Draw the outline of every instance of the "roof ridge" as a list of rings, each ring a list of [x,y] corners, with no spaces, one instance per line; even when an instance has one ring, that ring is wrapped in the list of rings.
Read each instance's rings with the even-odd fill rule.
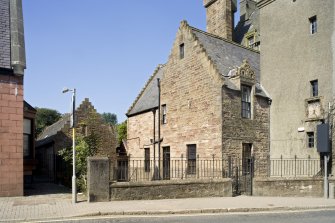
[[[159,64],[156,68],[153,73],[147,81],[142,89],[135,99],[134,101],[128,110],[126,114],[127,114],[133,109],[135,105],[143,94],[145,90],[154,77],[158,72],[158,71],[164,67],[165,67],[166,64]]]
[[[232,44],[241,48],[243,48],[256,53],[260,53],[260,51],[256,50],[253,49],[242,45],[230,40],[226,39],[214,34],[210,33],[207,32],[199,29],[192,26],[188,25],[192,30],[197,31],[211,37],[219,39],[231,44]]]

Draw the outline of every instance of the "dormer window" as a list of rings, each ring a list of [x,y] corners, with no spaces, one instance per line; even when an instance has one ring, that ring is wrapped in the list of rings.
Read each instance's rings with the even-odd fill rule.
[[[184,49],[184,43],[182,43],[181,45],[180,43],[179,50],[179,55],[180,59],[183,59],[184,57],[184,52],[185,54]]]
[[[247,46],[250,48],[254,48],[254,36],[251,36],[247,38]]]

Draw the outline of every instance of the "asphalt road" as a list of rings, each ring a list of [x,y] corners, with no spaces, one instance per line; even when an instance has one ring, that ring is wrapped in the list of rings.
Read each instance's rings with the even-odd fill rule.
[[[211,223],[281,223],[335,223],[335,210],[323,210],[321,211],[311,211],[289,212],[267,213],[266,212],[260,213],[240,213],[228,214],[196,215],[186,215],[154,216],[140,216],[126,217],[128,216],[120,217],[98,217],[84,218],[65,221],[57,221],[57,222],[80,223],[152,223],[156,222],[163,223],[204,223],[202,222]]]

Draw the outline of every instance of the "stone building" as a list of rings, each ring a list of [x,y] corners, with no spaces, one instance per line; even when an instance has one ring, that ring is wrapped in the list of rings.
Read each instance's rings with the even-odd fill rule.
[[[128,119],[127,153],[131,158],[145,160],[154,157],[160,160],[184,159],[189,163],[193,162],[196,168],[198,159],[226,159],[233,157],[248,158],[252,156],[265,164],[268,158],[269,150],[269,110],[271,102],[270,96],[266,92],[260,82],[259,52],[232,41],[233,35],[233,13],[235,9],[234,1],[228,0],[205,0],[204,5],[207,11],[207,32],[195,28],[182,21],[178,31],[167,63],[158,67],[130,108],[127,113]],[[168,178],[171,170],[163,163],[158,163],[164,178]],[[156,84],[159,77],[160,87]]]
[[[70,127],[71,118],[71,114],[65,114],[59,121],[48,127],[38,136],[36,144],[36,157],[38,161],[37,174],[45,178],[49,181],[54,182],[67,181],[72,179],[62,179],[67,176],[66,173],[70,172],[71,174],[72,169],[67,169],[58,153],[62,149],[72,147],[72,131]],[[85,99],[76,110],[76,135],[85,137],[94,134],[95,136],[97,146],[98,144],[97,156],[104,156],[114,160],[116,159],[116,133],[115,129],[104,122],[100,114],[96,110],[89,100]]]
[[[253,0],[240,0],[240,19],[234,30],[233,37],[234,42],[236,42],[242,45],[253,48],[253,49],[260,50],[260,34],[259,13],[259,9],[257,5],[257,1]]]
[[[0,132],[0,196],[18,196],[23,195],[23,177],[24,173],[23,162],[23,143],[24,139],[23,134],[23,113],[24,109],[23,92],[23,81],[24,69],[26,68],[23,21],[22,8],[22,4],[21,0],[0,0],[0,109],[0,124],[1,122]]]
[[[258,3],[260,10],[261,42],[261,82],[268,91],[273,100],[270,119],[271,151],[271,156],[275,158],[282,156],[288,158],[298,157],[303,158],[320,158],[316,148],[316,126],[323,121],[328,122],[329,105],[333,114],[335,85],[334,86],[335,70],[335,4],[334,0],[317,1],[313,0],[296,0],[292,1],[282,0],[263,0]]]

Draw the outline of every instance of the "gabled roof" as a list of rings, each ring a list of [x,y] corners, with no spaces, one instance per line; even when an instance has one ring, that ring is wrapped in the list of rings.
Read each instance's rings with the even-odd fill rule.
[[[262,96],[268,95],[262,91],[262,87],[259,83],[260,79],[260,56],[259,51],[254,50],[215,35],[203,31],[188,25],[186,21],[182,21],[182,26],[189,28],[206,52],[208,56],[224,79],[227,81],[226,77],[231,70],[241,65],[245,59],[247,60],[256,75],[257,89],[259,90],[257,95]],[[128,117],[145,112],[158,107],[158,96],[157,77],[162,79],[165,68],[161,64],[149,79],[140,93],[126,114]]]
[[[256,79],[259,83],[260,77],[260,56],[259,51],[254,50],[243,46],[228,40],[220,37],[200,30],[193,27],[190,27],[193,32],[198,40],[200,42],[210,58],[217,68],[219,73],[224,76],[228,75],[229,71],[235,67],[241,65],[245,59],[247,60],[251,67],[255,71]]]
[[[156,69],[153,74],[149,79],[140,93],[137,97],[132,105],[129,109],[126,115],[129,117],[137,114],[145,112],[158,107],[158,91],[157,78],[158,78],[162,79],[164,71],[164,65],[159,65]]]
[[[24,110],[27,111],[35,112],[36,114],[36,109],[29,104],[29,103],[24,100]]]
[[[52,137],[56,135],[67,123],[70,123],[71,119],[71,114],[65,114],[60,120],[49,126],[45,128],[43,132],[38,136],[37,141],[37,145],[35,146],[39,146],[50,142],[51,139],[52,141]]]

